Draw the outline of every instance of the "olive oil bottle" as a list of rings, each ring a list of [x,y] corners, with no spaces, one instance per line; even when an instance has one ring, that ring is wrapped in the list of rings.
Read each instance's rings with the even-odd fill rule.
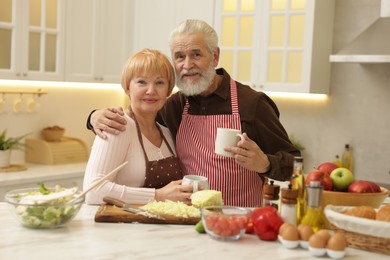
[[[323,186],[321,186],[319,181],[311,181],[307,187],[307,208],[305,214],[301,220],[301,224],[307,224],[311,226],[314,232],[316,232],[321,229],[325,229],[325,218],[322,207],[321,208],[322,196]]]
[[[344,150],[343,154],[342,155],[341,162],[342,160],[342,167],[349,169],[352,173],[353,171],[353,158],[351,148],[349,144],[346,144]]]
[[[303,172],[303,157],[294,157],[293,172],[292,177],[290,183],[291,181],[292,188],[297,190],[298,191],[297,202],[297,225],[300,223],[305,213],[306,207],[306,195],[305,180]]]

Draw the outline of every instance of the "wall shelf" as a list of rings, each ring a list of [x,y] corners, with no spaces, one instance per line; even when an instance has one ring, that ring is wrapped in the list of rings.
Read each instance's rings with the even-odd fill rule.
[[[329,61],[333,63],[366,63],[371,64],[386,63],[390,63],[390,55],[343,55],[339,54],[341,55],[330,55]]]

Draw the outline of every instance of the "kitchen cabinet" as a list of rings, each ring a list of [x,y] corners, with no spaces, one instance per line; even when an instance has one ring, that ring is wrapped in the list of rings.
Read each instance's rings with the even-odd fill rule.
[[[35,80],[63,80],[64,34],[64,0],[33,0],[29,1],[19,0],[0,0],[0,78],[12,79]]]
[[[134,14],[134,35],[133,40],[134,52],[140,51],[144,48],[150,48],[160,50],[170,57],[171,55],[168,41],[170,33],[178,24],[186,19],[198,19],[206,21],[211,25],[213,25],[214,8],[214,1],[206,0],[199,0],[195,1],[191,0],[134,0],[134,9],[137,10]]]
[[[243,0],[217,0],[215,10],[215,27],[220,37],[220,46],[221,50],[220,65],[229,71],[232,77],[251,86],[256,90],[284,92],[311,93],[328,93],[330,81],[330,65],[329,58],[332,48],[334,5],[334,0],[318,0],[314,1],[296,0],[275,0],[265,1]]]
[[[120,83],[120,79],[123,65],[132,52],[131,38],[132,34],[132,29],[133,9],[132,5],[133,1],[119,0],[112,1],[106,0],[68,0],[66,3],[67,16],[66,21],[67,30],[66,51],[66,81],[81,82],[116,83]],[[143,13],[144,16],[151,17],[147,13]]]

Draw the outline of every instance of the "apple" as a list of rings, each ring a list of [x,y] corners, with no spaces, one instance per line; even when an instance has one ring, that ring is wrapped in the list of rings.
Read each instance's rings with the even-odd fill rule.
[[[354,177],[352,173],[349,169],[342,167],[340,167],[333,170],[330,175],[331,181],[332,179],[334,189],[338,191],[347,191],[350,184],[354,182]]]
[[[325,163],[321,163],[317,168],[318,170],[322,171],[327,174],[330,175],[330,173],[335,169],[340,167],[336,164],[331,162],[323,162]]]
[[[348,188],[348,192],[357,193],[370,193],[381,192],[381,190],[380,186],[373,182],[362,180],[357,180],[350,184]]]
[[[333,184],[331,179],[330,176],[322,171],[315,169],[315,170],[311,172],[306,176],[305,181],[306,186],[308,186],[309,185],[311,181],[319,181],[320,183],[324,188],[324,190],[326,190],[331,191],[333,188]]]

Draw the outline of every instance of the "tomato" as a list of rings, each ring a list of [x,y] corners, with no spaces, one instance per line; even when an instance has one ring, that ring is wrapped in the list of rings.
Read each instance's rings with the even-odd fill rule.
[[[252,218],[249,218],[245,233],[249,234],[253,234],[254,230],[254,226],[253,223]]]

